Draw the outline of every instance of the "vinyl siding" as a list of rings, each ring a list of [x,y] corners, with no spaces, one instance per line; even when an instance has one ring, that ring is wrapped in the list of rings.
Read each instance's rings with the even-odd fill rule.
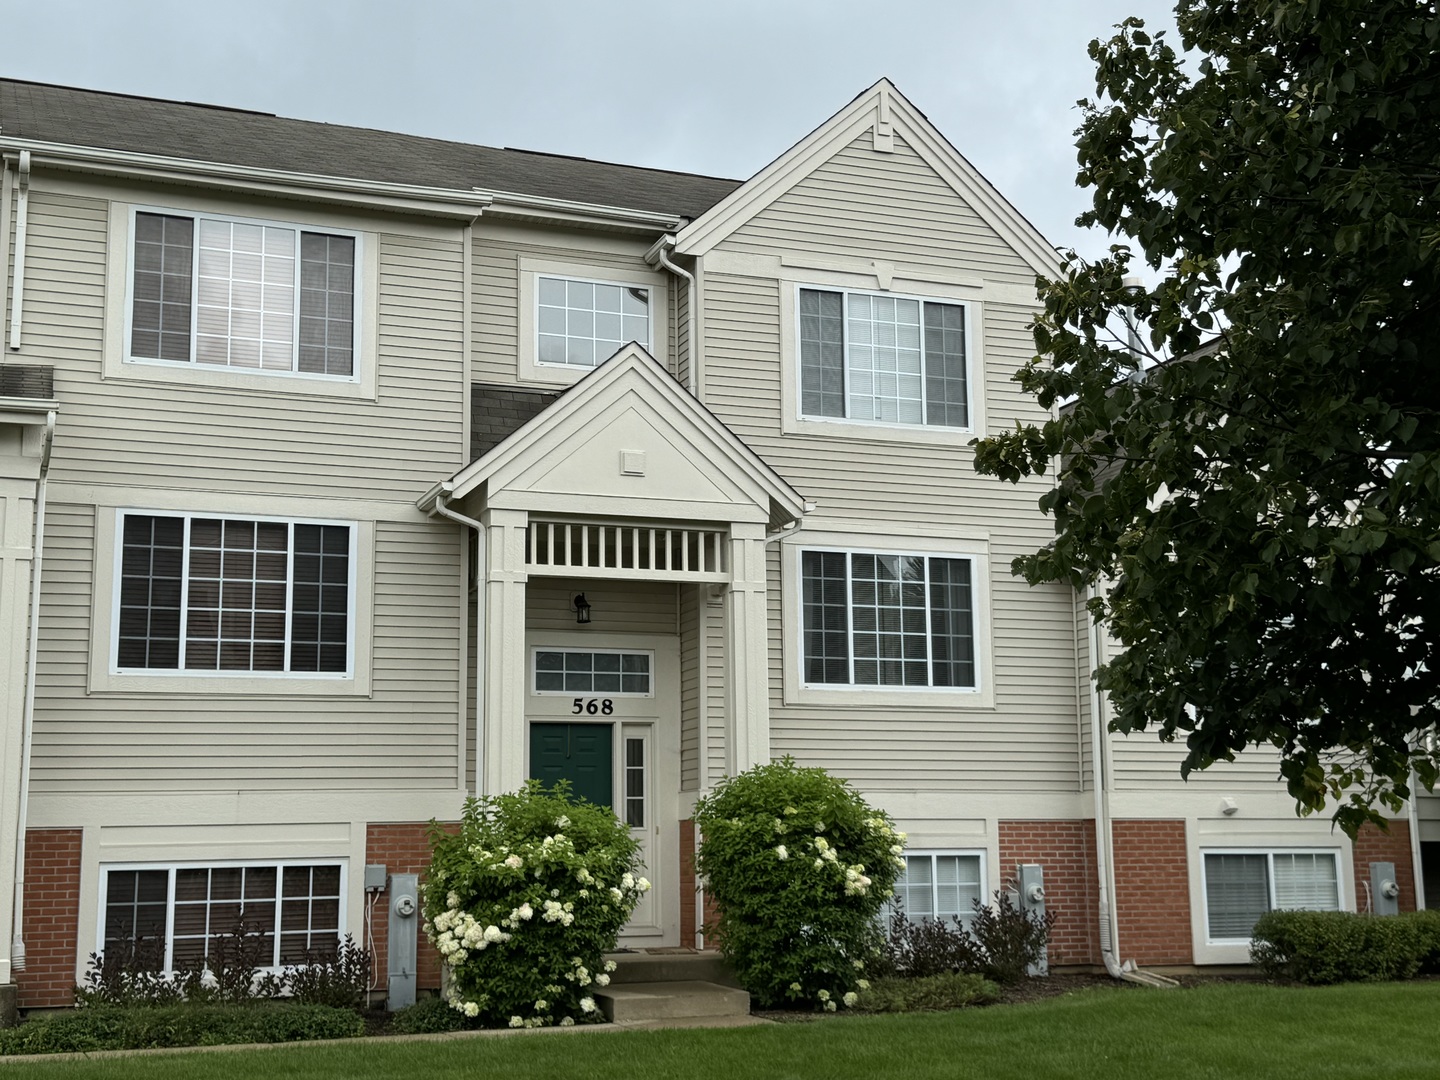
[[[865,707],[863,690],[852,707],[786,704],[780,675],[787,643],[782,625],[783,584],[780,557],[770,559],[771,752],[829,768],[871,790],[1076,791],[1081,767],[1076,710],[1074,610],[1068,590],[1058,586],[1032,589],[1009,573],[1012,559],[1042,546],[1054,533],[1036,506],[1051,480],[1035,477],[1016,486],[976,475],[967,436],[945,445],[866,438],[863,430],[842,436],[783,432],[780,304],[790,299],[774,278],[706,271],[706,405],[819,509],[809,515],[802,540],[823,543],[826,523],[904,539],[912,526],[948,535],[989,538],[990,640],[995,708],[955,709],[932,706]],[[1048,418],[1010,377],[1034,353],[1027,327],[1035,307],[1014,301],[1012,287],[1033,282],[1033,270],[900,139],[893,155],[875,154],[863,137],[727,237],[718,251],[774,258],[797,253],[938,268],[940,278],[960,271],[999,288],[983,301],[983,385],[988,429],[993,431]],[[927,551],[924,539],[906,541],[916,553]]]
[[[31,196],[24,322],[24,354],[55,364],[57,393],[64,405],[50,476],[57,481],[145,486],[155,488],[394,499],[409,503],[438,476],[462,464],[462,328],[461,245],[458,239],[381,232],[367,234],[365,242],[378,244],[378,295],[367,299],[378,308],[378,333],[369,351],[378,357],[377,401],[314,397],[325,385],[311,380],[276,378],[273,390],[190,386],[168,369],[163,380],[145,378],[143,365],[128,365],[125,378],[102,380],[106,289],[124,291],[124,280],[107,281],[108,202],[40,189]]]
[[[706,782],[710,787],[727,774],[727,669],[724,612],[724,606],[706,603],[702,609],[703,631],[706,637],[706,662],[703,691],[707,701]],[[778,751],[771,754],[778,757]]]
[[[372,692],[370,696],[227,695],[221,678],[211,694],[85,693],[89,644],[95,511],[86,505],[52,504],[48,513],[32,777],[37,795],[235,790],[394,789],[455,789],[459,606],[454,583],[456,532],[424,523],[376,522],[373,586]]]
[[[893,154],[875,154],[872,137],[866,132],[735,231],[723,244],[732,250],[768,254],[780,249],[844,257],[868,250],[873,258],[983,274],[988,278],[1029,286],[1035,274],[1013,251],[1006,241],[961,198],[900,135],[895,137]]]
[[[596,647],[604,647],[603,636],[607,633],[655,634],[674,635],[677,631],[677,587],[672,583],[627,582],[531,577],[526,588],[526,630],[532,633],[550,631],[574,631],[577,626],[572,605],[575,594],[584,592],[593,609],[590,633],[596,635]]]
[[[693,791],[699,788],[700,766],[700,727],[702,680],[699,667],[700,659],[702,597],[703,585],[680,588],[680,626],[681,718],[680,761],[681,791]]]

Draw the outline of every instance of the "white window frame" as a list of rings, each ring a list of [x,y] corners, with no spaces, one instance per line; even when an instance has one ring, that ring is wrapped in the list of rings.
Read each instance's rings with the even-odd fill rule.
[[[199,194],[168,204],[157,204],[140,197],[124,202],[124,192],[110,204],[104,332],[103,378],[166,385],[196,386],[324,399],[374,400],[377,396],[378,284],[378,242],[356,217],[322,207],[308,208],[305,221],[254,216],[254,207]],[[355,238],[356,243],[353,312],[352,374],[345,376],[290,371],[264,370],[130,356],[133,313],[135,215],[139,213],[203,218]],[[192,350],[194,317],[192,308]]]
[[[189,369],[210,367],[195,359],[198,312],[198,289],[192,290],[190,338],[191,360],[179,361],[133,355],[131,351],[134,306],[136,218],[141,214],[189,218],[194,222],[196,242],[192,254],[192,285],[198,280],[200,259],[198,242],[200,223],[206,220],[291,231],[295,236],[294,306],[292,349],[292,366],[289,370],[238,368],[227,365],[215,365],[215,370],[239,370],[268,377],[309,379],[339,382],[356,382],[361,361],[360,343],[362,318],[363,234],[352,230],[301,224],[292,221],[264,219],[202,211],[138,205],[129,207],[129,240],[127,247],[124,342],[124,361],[133,364],[152,364]],[[352,371],[348,376],[299,371],[301,238],[305,233],[351,238],[355,243],[352,325]]]
[[[154,499],[159,505],[131,504],[96,508],[95,582],[92,597],[89,690],[94,693],[109,692],[175,694],[228,693],[265,696],[321,695],[362,696],[370,694],[373,597],[369,585],[375,547],[375,522],[294,514],[257,512],[259,507],[275,508],[276,499],[207,497],[190,495]],[[123,556],[123,517],[127,514],[346,526],[350,531],[348,596],[347,665],[346,672],[281,672],[119,668],[118,660],[121,571]]]
[[[1344,862],[1339,848],[1295,847],[1225,847],[1221,848],[1202,848],[1199,852],[1200,889],[1199,893],[1204,940],[1207,946],[1248,946],[1253,939],[1249,936],[1216,938],[1211,935],[1208,884],[1208,855],[1234,855],[1265,856],[1269,907],[1266,912],[1277,910],[1274,865],[1275,856],[1293,855],[1328,856],[1334,860],[1336,887],[1336,907],[1332,909],[1305,909],[1345,911],[1346,882],[1344,875]]]
[[[164,962],[161,974],[174,975],[173,957],[176,873],[184,869],[277,868],[277,881],[275,941],[276,957],[281,946],[281,926],[283,894],[283,870],[287,867],[336,867],[339,871],[337,944],[347,935],[348,859],[327,857],[323,858],[305,858],[230,860],[223,859],[188,862],[121,862],[101,864],[100,871],[94,951],[99,953],[105,950],[109,879],[110,872],[145,871],[166,871],[170,874],[167,889]],[[276,963],[259,967],[260,972],[273,972],[281,970],[288,965]]]
[[[932,911],[938,908],[936,879],[934,875],[936,857],[966,857],[978,859],[979,877],[979,901],[985,905],[990,896],[988,876],[987,853],[984,849],[966,848],[906,849],[903,855],[905,859],[924,857],[930,857],[932,870]],[[968,926],[976,914],[972,911],[958,913],[959,925]],[[888,902],[886,906],[885,929],[889,930],[889,913],[894,909]],[[912,917],[912,913],[907,909],[905,913],[908,921],[918,924],[918,919]]]
[[[808,527],[802,533],[782,541],[784,654],[783,683],[785,704],[815,704],[864,709],[891,707],[953,709],[994,708],[989,550],[988,539],[941,536],[920,528],[910,537],[827,531],[822,526]],[[971,596],[975,669],[974,687],[894,686],[808,683],[805,679],[803,556],[804,551],[820,551],[968,559],[971,563]]]
[[[529,693],[538,697],[571,698],[624,698],[645,699],[655,697],[656,657],[654,650],[638,649],[546,645],[531,647],[529,665]],[[648,679],[650,690],[644,693],[620,691],[601,691],[539,690],[538,685],[538,655],[542,652],[624,655],[646,655],[649,659]]]
[[[985,305],[982,299],[983,283],[962,284],[893,279],[893,288],[877,287],[877,278],[856,273],[811,271],[803,278],[782,277],[778,282],[781,323],[780,344],[782,372],[782,429],[784,433],[963,448],[973,438],[986,432],[984,340]],[[965,308],[966,361],[969,425],[963,428],[832,417],[809,416],[802,413],[802,368],[800,354],[800,292],[805,289],[875,296],[955,305]]]
[[[646,288],[650,295],[649,341],[639,343],[657,360],[665,365],[668,336],[668,284],[665,275],[637,267],[631,269],[517,256],[519,325],[518,329],[517,374],[520,381],[565,386],[576,382],[596,369],[566,364],[540,363],[539,358],[539,279],[544,277],[627,288]]]

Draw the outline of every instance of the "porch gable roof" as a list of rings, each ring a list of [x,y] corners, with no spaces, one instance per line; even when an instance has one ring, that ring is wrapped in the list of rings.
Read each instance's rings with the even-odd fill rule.
[[[682,520],[780,522],[799,520],[806,506],[799,493],[677,381],[644,348],[632,343],[587,375],[548,407],[420,500],[422,508],[440,492],[455,500],[482,491],[486,508],[519,509],[542,513]]]

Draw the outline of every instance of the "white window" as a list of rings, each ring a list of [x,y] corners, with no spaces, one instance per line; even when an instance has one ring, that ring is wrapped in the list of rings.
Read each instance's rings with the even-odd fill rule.
[[[643,286],[604,281],[580,280],[539,274],[536,284],[537,314],[537,340],[536,363],[543,365],[559,365],[589,369],[609,358],[622,346],[632,341],[651,351],[651,289]]]
[[[342,932],[343,865],[336,863],[269,863],[117,866],[102,868],[100,951],[112,956],[115,950],[131,951],[139,966],[166,972],[196,968],[214,954],[222,938],[243,930],[259,948],[261,967],[276,967],[318,959],[333,959]]]
[[[1204,856],[1205,899],[1208,937],[1212,941],[1249,941],[1258,917],[1272,910],[1301,909],[1334,911],[1340,908],[1338,863],[1336,853],[1327,851],[1243,852],[1207,852]]]
[[[980,854],[947,852],[908,852],[904,857],[907,865],[895,884],[895,897],[909,921],[918,923],[925,919],[967,923],[975,916],[974,904],[985,900],[982,858]]]
[[[352,379],[355,375],[358,234],[206,214],[146,209],[133,211],[126,355],[131,361],[187,363],[212,368]]]
[[[969,304],[839,289],[802,287],[798,289],[799,413],[804,419],[824,419],[969,430],[972,424],[969,330]]]
[[[802,679],[806,686],[975,689],[978,685],[975,606],[976,560],[968,557],[837,550],[803,550],[800,557],[802,616]]]
[[[650,696],[652,692],[652,653],[635,651],[559,649],[533,649],[533,685],[535,694],[569,694],[623,696]]]
[[[116,572],[117,594],[111,663],[113,672],[245,674],[296,674],[348,676],[353,668],[355,528],[349,523],[126,511],[120,514]]]

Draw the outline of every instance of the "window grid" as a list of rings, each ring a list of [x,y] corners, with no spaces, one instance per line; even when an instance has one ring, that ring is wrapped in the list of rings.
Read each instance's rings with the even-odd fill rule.
[[[538,340],[537,357],[538,363],[592,368],[607,359],[626,343],[636,341],[647,349],[651,348],[650,325],[650,292],[648,288],[596,281],[587,281],[540,275],[537,279],[537,314]]]
[[[842,290],[798,289],[801,415],[891,424],[966,428],[970,423],[965,304]]]
[[[895,893],[908,920],[915,923],[925,919],[948,920],[958,923],[968,923],[974,916],[974,903],[984,901],[982,862],[979,854],[930,852],[905,854],[906,867],[897,878]]]
[[[976,686],[972,565],[970,559],[888,553],[804,551],[801,556],[804,680],[812,684],[896,687],[945,687],[968,688]]]
[[[631,828],[644,828],[646,823],[645,802],[645,739],[641,737],[626,737],[625,742],[625,813],[627,826]]]
[[[133,217],[134,254],[129,356],[255,371],[350,377],[354,372],[355,237],[308,231],[292,225],[238,220],[210,215],[136,211]]]
[[[344,674],[350,665],[350,577],[351,525],[126,513],[123,517],[115,663],[118,670]]]
[[[536,649],[534,653],[534,693],[606,694],[613,696],[649,696],[651,692],[651,657],[649,653],[605,650]]]
[[[339,864],[271,864],[113,868],[106,871],[103,909],[102,950],[141,945],[136,954],[149,962],[153,970],[169,971],[190,968],[207,959],[239,926],[265,947],[264,964],[270,967],[301,963],[308,958],[333,959],[340,935],[341,868]],[[163,948],[147,949],[142,946],[163,941]]]

